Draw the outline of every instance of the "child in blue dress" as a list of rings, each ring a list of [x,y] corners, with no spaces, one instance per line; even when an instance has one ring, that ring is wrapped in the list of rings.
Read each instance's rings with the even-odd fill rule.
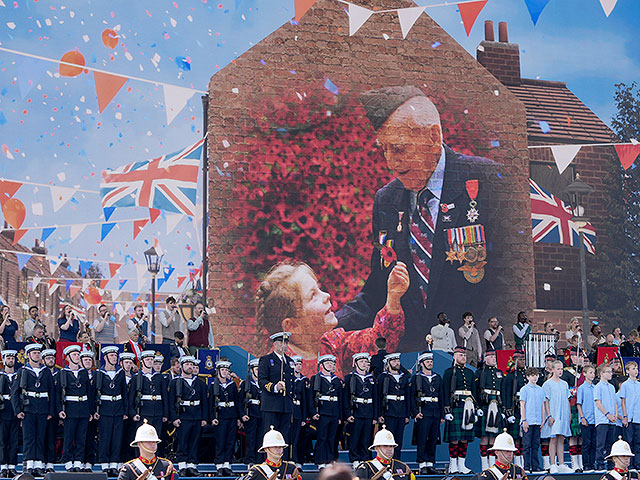
[[[569,404],[570,391],[567,382],[561,379],[563,372],[563,364],[559,361],[555,361],[552,365],[552,376],[544,383],[542,387],[548,399],[550,415],[546,419],[541,430],[541,438],[549,438],[550,473],[573,473],[573,469],[564,463],[564,443],[565,437],[570,437],[571,433],[570,424],[571,420],[571,416]]]

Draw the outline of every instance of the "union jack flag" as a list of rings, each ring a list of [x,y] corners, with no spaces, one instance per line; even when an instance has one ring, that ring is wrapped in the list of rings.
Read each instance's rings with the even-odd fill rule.
[[[153,208],[193,216],[195,211],[198,173],[203,144],[206,138],[202,138],[196,143],[179,151],[150,160],[136,162],[111,170],[104,170],[101,184],[102,208],[136,206]]]
[[[532,219],[532,233],[534,242],[557,243],[574,246],[579,246],[579,226],[571,220],[573,216],[570,206],[564,203],[560,199],[544,190],[529,178],[530,188]],[[595,254],[596,232],[592,224],[588,223],[583,227],[584,239],[584,247],[590,254]]]

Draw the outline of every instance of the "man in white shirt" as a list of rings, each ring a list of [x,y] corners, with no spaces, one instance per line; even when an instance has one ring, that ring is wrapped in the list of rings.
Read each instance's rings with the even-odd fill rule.
[[[440,312],[437,316],[439,324],[432,327],[430,332],[433,340],[432,350],[440,350],[449,353],[453,353],[453,351],[456,346],[455,333],[449,326],[450,322],[445,312]]]

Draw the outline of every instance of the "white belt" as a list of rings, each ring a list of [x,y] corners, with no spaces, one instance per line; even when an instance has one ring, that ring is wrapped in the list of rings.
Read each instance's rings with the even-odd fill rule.
[[[365,398],[355,397],[354,400],[355,403],[365,404],[369,404],[373,403],[373,399],[369,398]]]
[[[336,402],[338,401],[338,397],[337,396],[333,396],[321,395],[323,396],[319,396],[318,400],[323,401],[327,401]]]
[[[10,400],[10,395],[6,394],[1,396],[3,397],[2,398],[5,400]]]
[[[158,401],[162,400],[162,395],[143,395],[139,398],[142,400],[153,401]]]
[[[422,402],[429,402],[436,403],[440,400],[439,399],[438,397],[421,397],[418,399]]]
[[[100,400],[103,401],[118,401],[122,399],[122,396],[120,395],[111,396],[107,395],[100,395]]]
[[[294,399],[293,400],[293,404],[297,406],[301,405],[301,404],[300,400]]]
[[[498,396],[501,395],[501,392],[497,390],[485,389],[483,389],[483,393],[487,394],[488,395],[494,395]]]
[[[76,402],[83,402],[88,400],[88,397],[86,396],[76,396],[67,395],[64,399],[65,401]]]
[[[387,400],[402,401],[406,398],[405,397],[404,395],[386,395],[386,398]]]
[[[251,404],[256,405],[260,405],[260,399],[249,399],[248,403]]]
[[[216,405],[218,407],[231,407],[235,406],[235,404],[232,400],[232,402],[217,402]]]
[[[194,401],[181,401],[179,402],[180,406],[199,406],[200,404],[200,400],[196,400]]]
[[[471,391],[467,390],[455,390],[454,393],[454,395],[467,396],[472,396],[472,395]]]
[[[48,392],[35,392],[27,391],[26,394],[27,396],[37,398],[48,398]]]

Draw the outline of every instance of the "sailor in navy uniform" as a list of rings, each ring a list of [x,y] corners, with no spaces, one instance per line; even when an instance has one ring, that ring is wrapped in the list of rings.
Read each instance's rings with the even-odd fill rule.
[[[231,378],[231,363],[223,358],[216,362],[216,377],[209,387],[209,396],[211,407],[211,413],[212,423],[215,427],[216,449],[215,461],[217,470],[217,476],[233,476],[231,469],[236,436],[242,414],[241,405],[241,399],[236,385]]]
[[[128,399],[127,388],[124,371],[118,367],[118,358],[119,350],[116,345],[103,347],[101,351],[104,361],[104,367],[95,372],[93,384],[96,398],[96,416],[98,420],[99,441],[98,454],[98,460],[101,464],[102,471],[106,473],[108,477],[117,477],[123,434],[123,422],[129,409],[127,403]]]
[[[521,467],[513,463],[514,452],[517,451],[513,438],[505,431],[497,436],[493,445],[489,450],[496,455],[495,465],[491,466],[473,477],[473,480],[527,480],[527,476],[525,470]]]
[[[154,428],[145,422],[136,431],[135,437],[130,446],[139,448],[139,456],[123,465],[118,474],[118,480],[136,480],[148,473],[148,480],[177,480],[177,476],[174,468],[172,462],[165,458],[157,457],[156,453],[160,440]]]
[[[245,463],[251,465],[256,463],[257,457],[258,444],[262,431],[262,416],[260,406],[261,390],[258,383],[258,367],[259,359],[252,359],[249,363],[249,373],[244,381],[240,384],[240,394],[243,404],[243,413],[242,420],[245,434],[246,448]]]
[[[411,415],[415,420],[414,426],[417,451],[417,460],[421,475],[437,475],[443,473],[434,468],[435,461],[436,447],[440,442],[440,427],[444,420],[444,405],[442,401],[443,390],[441,377],[433,371],[433,352],[424,352],[417,358],[419,370],[413,377],[411,381],[411,398],[410,405]]]
[[[397,452],[401,452],[402,448],[404,429],[409,420],[409,395],[410,391],[409,386],[409,375],[402,372],[401,369],[400,353],[387,354],[384,358],[385,370],[377,379],[379,397],[378,422],[386,424],[387,429],[393,433],[394,438],[398,444]]]
[[[54,465],[57,461],[56,443],[59,425],[59,419],[55,416],[46,421],[45,442],[44,446],[45,452],[45,467],[46,473],[54,473]],[[53,349],[44,349],[41,355],[45,366],[50,370],[54,380],[54,385],[57,380],[57,375],[60,369],[56,367],[56,358],[57,352]]]
[[[135,423],[133,419],[134,405],[134,399],[135,375],[134,370],[135,354],[128,352],[124,352],[120,354],[120,365],[124,373],[127,389],[127,400],[126,404],[128,408],[126,413],[127,417],[123,423],[123,437],[121,447],[120,464],[133,456],[134,448],[129,445],[133,442],[136,429]]]
[[[302,463],[304,463],[308,440],[310,441],[308,433],[308,428],[302,428],[308,425],[310,420],[308,412],[309,379],[302,374],[303,360],[302,356],[297,355],[292,357],[294,364],[294,372],[293,407],[293,420],[291,428],[291,437],[292,441],[291,448],[291,459],[301,471],[302,467]]]
[[[163,423],[166,423],[169,413],[169,404],[166,379],[160,374],[153,370],[153,360],[156,352],[152,350],[145,350],[140,353],[140,370],[134,377],[130,386],[130,414],[138,425],[142,424],[144,419],[158,431],[161,431]]]
[[[378,408],[378,400],[376,384],[373,375],[369,373],[372,358],[368,352],[357,353],[352,357],[354,370],[345,376],[344,385],[343,417],[351,426],[349,433],[349,458],[355,470],[360,463],[371,459],[371,455],[368,449],[373,433],[373,425],[377,422],[375,414]]]
[[[376,452],[376,456],[373,460],[369,460],[361,463],[355,471],[355,475],[361,480],[368,480],[376,476],[382,480],[413,480],[415,478],[408,465],[394,458],[394,450],[398,446],[392,433],[384,427],[375,434],[373,444],[368,448]],[[385,473],[380,473],[383,469]]]
[[[17,417],[22,420],[23,440],[23,458],[26,463],[26,471],[36,476],[43,476],[44,462],[44,440],[47,420],[55,415],[55,390],[53,377],[50,370],[41,364],[41,358],[42,344],[30,344],[25,347],[25,355],[28,363],[19,370],[11,390],[11,402]]]
[[[258,374],[258,382],[262,392],[261,403],[263,431],[267,431],[271,425],[282,434],[286,442],[290,444],[290,429],[292,421],[294,380],[293,363],[290,357],[286,355],[289,339],[291,335],[289,332],[280,332],[269,336],[273,343],[273,351],[259,359]]]
[[[83,458],[83,463],[81,469],[84,472],[90,473],[92,470],[93,464],[97,462],[97,454],[98,450],[97,446],[98,424],[98,418],[95,414],[95,394],[93,378],[94,374],[94,351],[82,350],[80,354],[81,367],[85,369],[89,377],[91,387],[93,391],[94,404],[91,416],[90,415],[85,444],[85,452]]]
[[[336,357],[332,355],[323,355],[318,358],[319,372],[310,379],[311,391],[308,403],[309,414],[316,424],[315,464],[321,469],[337,459],[336,443],[336,437],[342,414],[343,389],[341,379],[334,375],[336,368]]]
[[[169,387],[169,415],[170,420],[176,428],[177,446],[176,459],[181,476],[200,476],[197,468],[198,460],[197,456],[202,427],[206,425],[208,417],[207,408],[207,391],[205,383],[193,374],[195,360],[194,356],[183,356],[180,360],[182,371],[181,377],[172,380]]]
[[[16,377],[16,350],[2,350],[2,361],[4,368],[0,373],[0,471],[0,477],[5,478],[12,478],[17,475],[16,468],[17,462],[19,429],[20,421],[16,416],[11,403],[10,392]]]
[[[629,468],[631,462],[634,455],[631,451],[630,445],[619,437],[619,440],[613,443],[610,454],[605,458],[614,464],[614,468],[604,474],[601,478],[601,480],[637,480],[639,475],[637,470],[630,471]]]
[[[269,431],[264,435],[262,446],[258,452],[265,452],[267,457],[265,462],[251,467],[244,480],[269,480],[273,479],[282,480],[302,480],[301,471],[293,462],[283,461],[284,450],[288,446],[284,439],[283,435],[271,426]]]

